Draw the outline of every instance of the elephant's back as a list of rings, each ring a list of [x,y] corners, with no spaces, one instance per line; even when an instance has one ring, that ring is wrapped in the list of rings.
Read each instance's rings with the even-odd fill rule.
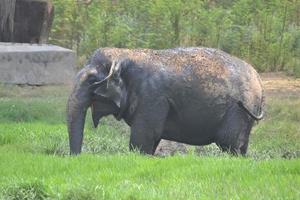
[[[156,71],[167,71],[177,76],[183,77],[186,82],[190,82],[195,89],[200,89],[207,96],[215,98],[220,104],[225,103],[223,100],[229,97],[242,102],[249,111],[256,115],[260,115],[263,98],[263,92],[260,78],[258,74],[251,65],[243,61],[220,50],[211,48],[197,47],[189,47],[187,48],[179,48],[162,50],[142,49],[105,48],[100,49],[101,53],[113,60],[125,57],[129,58],[137,62],[145,63],[149,63],[152,65],[142,65],[146,67],[151,67],[151,70]]]
[[[153,70],[161,70],[162,68],[171,72],[179,74],[188,74],[188,72],[199,75],[208,74],[219,76],[224,76],[228,74],[228,70],[224,65],[226,61],[225,59],[216,56],[218,52],[222,52],[222,51],[210,48],[194,47],[187,48],[178,48],[161,50],[145,49],[135,49],[113,48],[101,48],[100,52],[111,59],[129,58],[137,62],[146,63],[151,63],[151,65],[144,65],[153,68]]]
[[[101,48],[99,51],[112,60],[123,58],[129,58],[136,62],[151,64],[152,65],[143,65],[144,67],[148,67],[155,71],[165,70],[175,74],[188,76],[190,75],[194,75],[198,77],[207,77],[212,76],[221,79],[225,79],[227,80],[230,76],[235,74],[240,75],[240,73],[244,73],[245,69],[250,68],[254,69],[249,65],[244,65],[243,61],[224,52],[223,51],[211,48],[197,47],[189,47],[185,48],[179,48],[159,50],[147,49],[135,49],[113,48]]]

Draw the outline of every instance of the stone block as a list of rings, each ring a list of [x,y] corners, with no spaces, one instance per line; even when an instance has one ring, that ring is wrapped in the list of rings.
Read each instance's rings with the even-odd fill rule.
[[[39,85],[59,84],[68,83],[72,81],[75,74],[75,66],[76,56],[74,51],[57,46],[53,45],[46,45],[11,43],[0,43],[0,83],[16,84]]]

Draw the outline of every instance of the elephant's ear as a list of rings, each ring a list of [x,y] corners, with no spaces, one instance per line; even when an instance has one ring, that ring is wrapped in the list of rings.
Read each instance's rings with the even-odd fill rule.
[[[122,97],[124,98],[125,93],[126,95],[126,89],[124,83],[124,82],[121,77],[121,69],[122,62],[113,62],[109,73],[107,77],[102,81],[98,84],[94,92],[96,94],[109,99],[112,100],[120,109],[121,105]]]

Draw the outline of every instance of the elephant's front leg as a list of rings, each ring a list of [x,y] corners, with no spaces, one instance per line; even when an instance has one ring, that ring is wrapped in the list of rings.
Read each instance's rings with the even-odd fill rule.
[[[130,150],[134,150],[136,149],[143,153],[149,154],[153,155],[159,142],[161,138],[165,123],[167,115],[168,115],[169,107],[167,100],[160,100],[150,104],[151,105],[147,104],[138,110],[134,120],[131,127],[130,146]]]

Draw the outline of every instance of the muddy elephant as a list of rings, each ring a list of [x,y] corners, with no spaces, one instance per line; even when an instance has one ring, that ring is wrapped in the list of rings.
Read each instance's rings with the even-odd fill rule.
[[[193,145],[204,145],[215,143],[219,146],[221,150],[244,155],[247,150],[250,132],[255,121],[263,118],[263,91],[260,77],[251,65],[220,50],[209,48],[180,48],[163,50],[104,48],[96,50],[86,65],[77,75],[73,89],[68,100],[67,111],[70,150],[70,154],[80,154],[82,145],[84,125],[87,109],[91,108],[93,123],[96,128],[102,116],[113,115],[118,120],[122,119],[131,127],[130,142],[129,146],[130,150],[137,149],[142,153],[153,154],[161,139],[165,139]]]

